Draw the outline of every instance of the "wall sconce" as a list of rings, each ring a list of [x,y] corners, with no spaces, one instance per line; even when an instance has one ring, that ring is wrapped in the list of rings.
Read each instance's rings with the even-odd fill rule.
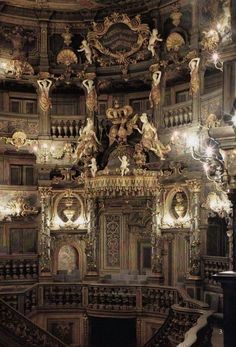
[[[206,203],[202,205],[202,207],[209,209],[220,216],[222,218],[228,217],[231,214],[232,210],[231,203],[227,196],[228,195],[224,192],[222,191],[218,194],[214,192],[209,193],[206,200]]]

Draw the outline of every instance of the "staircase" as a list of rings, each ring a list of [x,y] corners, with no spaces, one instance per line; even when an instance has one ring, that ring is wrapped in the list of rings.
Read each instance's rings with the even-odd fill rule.
[[[20,346],[29,347],[66,347],[66,345],[48,332],[38,326],[24,316],[6,303],[0,299],[0,346],[8,347],[22,347]]]

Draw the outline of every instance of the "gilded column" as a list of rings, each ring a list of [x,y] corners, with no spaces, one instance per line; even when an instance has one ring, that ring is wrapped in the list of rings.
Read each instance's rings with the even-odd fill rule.
[[[189,180],[186,182],[188,188],[191,193],[191,215],[190,240],[190,261],[189,278],[196,279],[200,279],[201,273],[200,274],[201,269],[200,256],[200,243],[201,245],[200,236],[199,222],[200,214],[200,198],[201,186],[201,182],[195,179],[193,180]]]
[[[50,211],[52,191],[52,187],[39,187],[40,200],[41,204],[41,227],[39,235],[39,270],[40,276],[45,277],[51,276],[51,264],[50,243],[51,239],[50,234]]]
[[[97,236],[97,218],[96,211],[97,207],[96,200],[92,198],[88,200],[89,223],[88,228],[88,233],[86,242],[86,246],[87,268],[87,272],[86,277],[93,277],[98,275],[97,258],[98,237]]]
[[[155,282],[162,283],[164,279],[162,265],[163,267],[163,259],[162,255],[163,251],[163,239],[160,227],[161,221],[160,199],[160,193],[155,197],[153,198],[152,219],[151,241],[152,251],[151,266],[152,264],[152,274],[150,280],[154,280]]]

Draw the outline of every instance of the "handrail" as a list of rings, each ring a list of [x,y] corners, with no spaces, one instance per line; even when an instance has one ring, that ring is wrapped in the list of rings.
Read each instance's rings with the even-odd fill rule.
[[[209,343],[211,336],[211,329],[208,320],[211,315],[212,315],[213,311],[208,311],[190,308],[183,307],[179,305],[172,305],[168,315],[165,321],[162,325],[150,339],[145,343],[143,347],[154,347],[173,346],[184,347],[197,346],[207,347],[208,345],[202,344],[202,340],[199,345],[193,345],[197,342],[199,333],[204,329],[208,329],[209,331],[207,336],[206,343]]]
[[[44,347],[64,347],[68,346],[47,331],[38,326],[16,310],[12,307],[0,299],[0,330],[11,335],[15,339],[20,343],[29,347],[33,347],[37,346]]]
[[[132,313],[143,312],[152,314],[154,313],[165,317],[172,304],[179,304],[182,308],[209,309],[208,304],[190,298],[183,289],[175,287],[166,286],[151,284],[133,284],[111,283],[105,284],[101,283],[81,282],[44,282],[42,283],[37,283],[23,290],[8,292],[0,291],[0,297],[5,301],[24,314],[28,314],[41,309],[46,310],[54,308],[59,306],[68,309],[74,309],[74,308],[93,311],[101,311],[123,312]]]

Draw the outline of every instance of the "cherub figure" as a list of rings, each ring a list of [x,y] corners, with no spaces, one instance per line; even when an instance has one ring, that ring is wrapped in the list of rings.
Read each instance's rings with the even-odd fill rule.
[[[91,79],[84,79],[82,83],[85,88],[86,88],[87,92],[86,102],[86,106],[89,112],[92,112],[97,111],[97,94],[94,81]]]
[[[149,39],[148,49],[151,53],[153,58],[155,55],[155,48],[156,42],[160,41],[159,42],[163,41],[164,40],[160,38],[158,33],[158,29],[153,29],[151,35]]]
[[[190,83],[190,95],[195,96],[197,93],[200,87],[199,67],[200,62],[200,58],[194,58],[189,62],[190,74],[191,78]]]
[[[41,80],[37,80],[37,82],[39,86],[39,105],[42,111],[47,112],[52,106],[51,102],[51,98],[49,96],[49,91],[52,84],[52,81],[48,79],[43,79]]]
[[[96,175],[97,170],[98,171],[96,160],[96,158],[92,158],[91,160],[91,164],[89,164],[90,169],[92,176],[93,177],[97,176]]]
[[[159,71],[155,71],[152,76],[152,87],[151,91],[149,95],[149,99],[151,108],[152,108],[160,103],[161,97],[160,87],[160,83],[162,72],[158,70]]]
[[[130,170],[129,170],[128,166],[130,165],[128,159],[126,155],[124,155],[120,158],[119,156],[118,159],[120,160],[121,164],[120,168],[121,170],[121,174],[122,176],[127,175]]]
[[[80,52],[84,52],[85,54],[85,56],[87,60],[90,63],[88,64],[92,64],[92,53],[91,49],[88,44],[87,40],[83,40],[81,46],[79,47],[81,48],[76,51]]]
[[[143,147],[144,149],[149,150],[155,153],[161,160],[165,160],[164,155],[164,154],[168,153],[171,149],[169,145],[166,146],[162,144],[158,137],[156,127],[152,124],[149,121],[146,113],[143,113],[140,118],[140,119],[143,124],[141,130],[138,127],[137,129],[142,136],[140,143]]]
[[[78,159],[80,159],[84,156],[87,156],[93,154],[98,151],[98,147],[100,143],[97,138],[94,128],[94,126],[93,122],[91,118],[87,118],[87,123],[85,127],[80,130],[80,135],[78,139],[78,143],[77,147],[75,151]]]

